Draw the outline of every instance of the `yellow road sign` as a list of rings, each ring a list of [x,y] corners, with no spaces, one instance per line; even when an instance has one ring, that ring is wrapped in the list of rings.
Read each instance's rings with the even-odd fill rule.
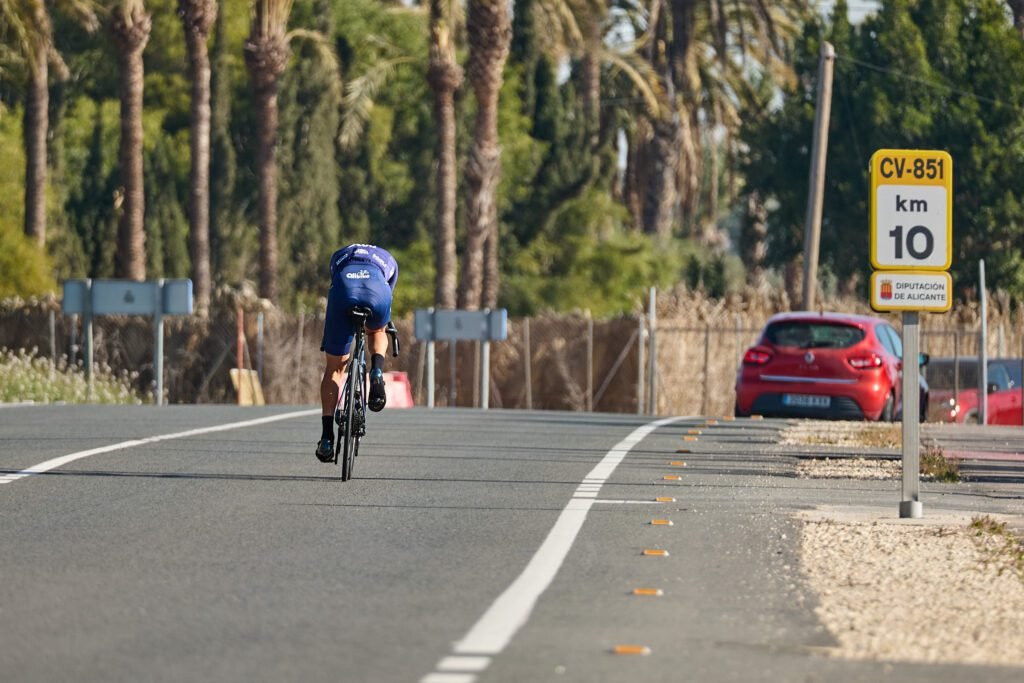
[[[952,189],[953,165],[951,156],[946,151],[928,150],[902,150],[882,149],[875,152],[870,161],[871,199],[870,223],[871,263],[878,270],[927,271],[947,271],[952,261]]]

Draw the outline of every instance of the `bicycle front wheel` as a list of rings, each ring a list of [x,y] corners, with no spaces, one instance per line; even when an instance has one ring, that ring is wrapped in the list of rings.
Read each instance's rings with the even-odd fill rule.
[[[342,459],[342,480],[347,481],[352,477],[356,453],[358,448],[359,437],[357,433],[357,423],[355,417],[358,406],[357,390],[359,382],[357,378],[349,376],[346,386],[345,406],[346,404]]]

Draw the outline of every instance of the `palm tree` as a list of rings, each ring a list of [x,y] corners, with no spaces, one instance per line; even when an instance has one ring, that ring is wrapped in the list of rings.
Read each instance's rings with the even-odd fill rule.
[[[119,77],[121,135],[119,146],[119,163],[121,178],[121,211],[118,228],[118,247],[115,270],[119,277],[137,280],[145,279],[146,272],[144,218],[145,208],[143,173],[143,139],[142,114],[144,76],[143,51],[149,39],[152,27],[151,15],[147,11],[142,0],[119,0],[110,13],[109,27],[117,53]]]
[[[468,4],[469,74],[477,104],[472,143],[466,165],[467,201],[467,235],[459,307],[472,310],[480,307],[482,295],[485,247],[487,240],[497,240],[497,189],[501,171],[500,151],[497,126],[498,98],[503,80],[502,73],[509,50],[511,30],[507,1],[503,0],[470,0]],[[496,267],[488,270],[496,278]],[[492,284],[492,294],[496,297],[496,285]]]
[[[645,39],[652,66],[661,76],[665,89],[671,91],[670,108],[662,118],[653,122],[653,134],[648,141],[633,141],[648,148],[637,153],[637,159],[649,159],[657,179],[666,168],[675,172],[674,189],[666,183],[649,183],[644,205],[644,226],[647,231],[663,235],[670,234],[677,220],[686,225],[701,239],[713,239],[712,230],[695,228],[703,161],[701,150],[705,130],[722,125],[727,133],[738,125],[737,109],[749,96],[745,88],[753,71],[769,73],[779,78],[787,78],[789,69],[782,58],[786,40],[798,23],[793,20],[807,11],[807,0],[787,0],[775,3],[753,2],[727,3],[723,0],[648,0],[645,5],[637,4],[635,8],[643,17],[650,33]]]
[[[211,68],[208,50],[209,35],[218,13],[218,0],[179,0],[178,11],[183,24],[189,63],[191,86],[191,158],[189,211],[191,258],[195,297],[196,311],[201,317],[206,317],[209,308],[211,288],[209,232],[210,199],[211,101]]]
[[[434,105],[437,133],[437,202],[435,258],[436,269],[435,292],[435,306],[439,308],[456,308],[456,274],[457,268],[455,243],[456,225],[456,140],[455,93],[462,84],[464,74],[455,57],[455,36],[461,4],[455,0],[430,0],[430,13],[429,24],[431,37],[427,78],[434,95]]]
[[[277,219],[278,175],[276,156],[278,129],[278,99],[279,81],[286,68],[291,55],[290,44],[293,39],[300,38],[307,40],[316,48],[318,58],[323,60],[336,77],[331,87],[340,87],[337,57],[324,35],[315,31],[300,29],[286,31],[294,0],[253,0],[250,35],[245,45],[245,59],[256,104],[255,108],[256,128],[256,169],[258,180],[258,211],[260,227],[260,258],[259,295],[276,302],[278,298],[278,274]]]
[[[24,233],[42,247],[46,242],[47,146],[49,131],[49,76],[52,65],[59,80],[68,77],[67,67],[55,49],[53,28],[50,13],[44,0],[24,0],[19,3],[3,2],[0,6],[0,22],[6,29],[4,36],[9,48],[27,67],[27,88],[23,130],[26,162],[24,209]],[[62,9],[73,14],[90,33],[96,26],[96,19],[90,0],[65,0],[59,4]]]
[[[276,302],[278,295],[277,263],[278,259],[277,236],[277,218],[278,172],[276,159],[279,80],[291,55],[286,31],[293,0],[254,0],[250,36],[245,45],[245,58],[256,103],[256,168],[259,190],[258,209],[260,228],[260,262],[259,295]]]

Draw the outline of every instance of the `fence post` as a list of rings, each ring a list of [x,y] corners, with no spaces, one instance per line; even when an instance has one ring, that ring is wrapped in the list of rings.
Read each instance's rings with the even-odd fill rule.
[[[644,414],[644,383],[645,361],[644,357],[646,332],[645,327],[645,318],[641,314],[638,318],[638,368],[637,391],[637,414]]]
[[[960,361],[960,342],[961,330],[954,330],[954,375],[953,379],[954,387],[954,401],[957,405],[959,401]]]
[[[264,312],[259,312],[257,316],[257,373],[261,384],[263,379],[263,367],[264,345]]]
[[[589,310],[587,312],[587,385],[586,406],[587,412],[593,412],[593,359],[594,337],[594,322]]]
[[[50,352],[51,360],[55,368],[57,362],[56,355],[56,341],[55,318],[55,312],[52,310],[49,311],[49,330]]]
[[[524,367],[525,377],[525,397],[527,410],[532,409],[532,375],[531,371],[532,359],[532,352],[530,334],[530,318],[526,317],[523,321]]]
[[[649,323],[648,381],[649,388],[647,405],[650,413],[656,415],[658,411],[657,396],[657,342],[656,287],[651,287],[649,291],[648,313]]]
[[[237,401],[240,406],[242,402],[242,394],[241,387],[243,372],[245,338],[244,333],[244,315],[242,307],[238,305],[236,319],[236,363],[238,382]]]
[[[709,356],[710,342],[710,326],[706,324],[704,339],[704,373],[702,397],[702,415],[707,415],[709,411],[708,405],[710,376],[709,373],[709,366],[710,360]]]

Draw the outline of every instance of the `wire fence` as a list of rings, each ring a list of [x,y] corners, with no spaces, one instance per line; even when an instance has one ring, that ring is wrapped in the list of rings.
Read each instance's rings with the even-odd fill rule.
[[[734,381],[745,350],[757,340],[768,313],[735,310],[717,305],[684,318],[677,314],[661,317],[652,328],[646,316],[637,315],[599,321],[583,316],[544,316],[509,320],[507,340],[491,343],[489,405],[496,408],[702,415],[731,415],[735,402]],[[240,310],[230,304],[214,308],[209,319],[164,317],[164,394],[168,403],[234,403],[238,399],[228,371],[239,366],[257,371],[268,403],[317,404],[323,360],[319,347],[323,325],[322,312],[291,314],[255,307]],[[0,348],[33,349],[35,354],[83,363],[83,323],[78,316],[64,316],[55,301],[0,309]],[[94,319],[94,359],[117,374],[131,375],[135,391],[151,400],[155,391],[153,326],[150,318],[111,316]],[[479,406],[481,369],[479,342],[437,342],[435,353],[435,406]],[[934,316],[924,318],[921,349],[935,357],[975,358],[978,350],[978,326]],[[387,368],[408,374],[415,405],[426,405],[426,344],[414,339],[411,319],[396,321],[403,343],[401,357],[387,360]],[[989,326],[989,354],[1000,357],[1024,357],[1024,336],[1019,316],[1004,315]]]

